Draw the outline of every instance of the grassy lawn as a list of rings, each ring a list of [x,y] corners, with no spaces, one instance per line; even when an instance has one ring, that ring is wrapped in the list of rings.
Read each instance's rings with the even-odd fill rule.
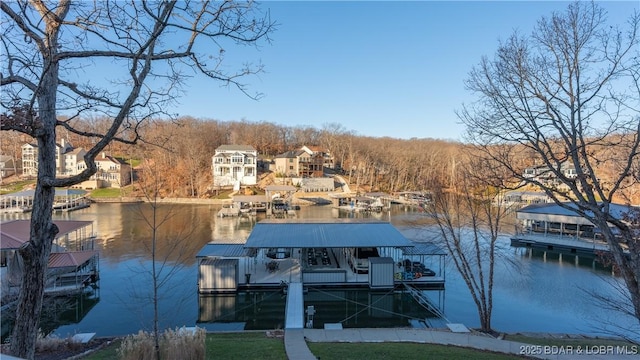
[[[114,198],[124,196],[128,196],[131,192],[131,188],[121,188],[123,189],[115,188],[102,188],[96,189],[91,191],[90,196],[93,198]]]
[[[236,359],[247,360],[251,359],[280,360],[287,360],[283,339],[267,337],[264,332],[248,332],[246,333],[237,333],[207,334],[206,343],[206,349],[207,359],[225,359],[232,360]],[[114,341],[112,344],[82,359],[89,360],[109,360],[118,358],[117,350],[120,346],[120,341]]]
[[[320,359],[345,360],[409,359],[477,359],[482,360],[499,359],[522,359],[521,357],[451,346],[410,343],[307,343],[314,355]],[[241,333],[207,334],[206,345],[207,359],[245,360],[252,359],[287,360],[283,339],[267,337],[264,332],[248,332]],[[88,360],[104,360],[117,358],[117,349],[121,342],[115,342],[108,346],[84,358]]]
[[[21,191],[28,185],[35,184],[35,180],[25,180],[23,181],[18,181],[7,184],[3,184],[1,188],[0,189],[0,195],[3,195],[7,194]]]
[[[310,349],[314,355],[320,359],[345,360],[400,359],[460,359],[489,360],[495,359],[499,360],[516,359],[522,359],[521,357],[466,348],[451,346],[415,343],[308,343]]]

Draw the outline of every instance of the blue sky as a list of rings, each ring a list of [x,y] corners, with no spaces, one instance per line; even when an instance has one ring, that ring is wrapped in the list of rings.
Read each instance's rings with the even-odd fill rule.
[[[287,126],[312,126],[320,128],[327,123],[338,123],[360,135],[374,137],[459,139],[464,129],[453,112],[472,99],[462,83],[471,69],[484,55],[493,56],[500,39],[505,39],[515,30],[528,34],[541,16],[548,16],[553,11],[564,11],[568,3],[557,1],[499,1],[445,2],[423,1],[401,2],[360,1],[352,2],[266,2],[260,4],[279,25],[271,44],[259,48],[237,47],[226,48],[227,66],[233,67],[246,61],[261,62],[265,65],[265,72],[255,77],[243,79],[250,91],[264,93],[260,101],[251,100],[235,88],[227,88],[202,78],[193,78],[187,84],[186,92],[173,112],[183,115],[227,121],[232,120],[265,121]],[[633,10],[640,7],[638,1],[600,2],[608,10],[611,23],[622,23]]]

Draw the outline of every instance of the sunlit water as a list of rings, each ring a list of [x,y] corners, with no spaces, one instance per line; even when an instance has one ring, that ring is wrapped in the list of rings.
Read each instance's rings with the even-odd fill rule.
[[[510,247],[509,239],[506,235],[500,242],[501,259],[497,267],[494,294],[493,329],[506,332],[535,332],[601,334],[605,323],[623,329],[637,326],[633,318],[604,309],[589,296],[589,292],[615,295],[611,282],[620,284],[621,280],[612,276],[609,270],[591,266],[591,261],[583,260],[577,265],[574,257],[565,257],[561,262],[556,255],[541,256]],[[147,223],[153,218],[149,207],[132,204],[94,204],[89,208],[65,214],[56,214],[55,219],[93,220],[95,224],[94,229],[98,236],[97,247],[100,251],[100,275],[99,288],[93,297],[77,302],[72,311],[60,304],[47,314],[48,321],[43,322],[43,328],[51,327],[59,337],[82,332],[96,332],[98,337],[124,335],[151,328],[153,316],[151,274],[150,227]],[[216,214],[220,207],[211,205],[163,205],[157,213],[156,223],[163,222],[158,231],[157,262],[161,280],[165,280],[160,287],[159,315],[161,328],[196,325],[200,314],[197,287],[197,269],[195,255],[208,241],[227,242],[247,239],[256,220],[244,218],[217,218]],[[479,326],[476,308],[464,283],[450,261],[446,263],[446,290],[429,295],[443,307],[447,320],[471,327]],[[389,213],[379,215],[379,219],[390,221],[408,238],[424,240],[434,236],[427,232],[424,216],[413,209],[397,206]],[[336,218],[345,215],[327,206],[302,207],[298,212],[298,218]],[[351,314],[331,316],[331,321],[339,321]],[[275,321],[264,326],[279,327],[281,322]],[[6,216],[3,221],[13,219]]]

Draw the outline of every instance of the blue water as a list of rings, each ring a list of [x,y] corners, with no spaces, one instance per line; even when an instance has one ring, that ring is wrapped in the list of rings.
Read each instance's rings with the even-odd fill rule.
[[[545,258],[536,255],[529,257],[528,253],[509,246],[509,240],[506,235],[500,242],[501,260],[497,264],[494,294],[493,329],[506,332],[533,332],[603,334],[602,322],[608,322],[623,329],[637,327],[636,319],[603,308],[590,297],[588,291],[617,296],[611,282],[620,284],[620,279],[612,276],[609,270],[591,267],[589,262],[576,266],[574,257],[565,257],[561,262],[556,255]],[[152,327],[153,311],[151,292],[149,229],[142,216],[151,217],[148,207],[132,204],[93,204],[90,208],[57,216],[61,219],[93,220],[98,237],[97,246],[101,251],[99,288],[91,298],[92,305],[83,305],[73,311],[71,316],[58,314],[68,323],[55,328],[55,335],[66,336],[81,332],[96,332],[98,336],[115,336],[128,334]],[[236,218],[216,218],[218,206],[198,205],[162,206],[159,216],[166,222],[159,232],[159,261],[163,266],[159,277],[163,282],[160,288],[160,310],[161,327],[195,326],[199,316],[195,254],[209,241],[227,242],[248,237],[255,221]],[[446,290],[429,294],[443,309],[448,320],[471,327],[479,327],[476,308],[466,287],[450,260],[446,263]],[[389,220],[408,238],[427,239],[431,236],[425,230],[428,226],[422,214],[403,207],[396,207],[391,213],[379,215],[380,219]],[[341,215],[335,208],[314,206],[301,208],[297,218],[336,218]]]

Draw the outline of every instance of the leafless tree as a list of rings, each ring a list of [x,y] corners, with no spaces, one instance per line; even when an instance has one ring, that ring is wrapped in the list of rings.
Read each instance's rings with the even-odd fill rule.
[[[453,186],[446,184],[432,187],[432,200],[426,208],[426,214],[435,221],[437,232],[436,241],[444,246],[470,292],[472,299],[476,306],[480,322],[480,331],[493,334],[491,322],[492,318],[495,265],[501,254],[497,250],[499,237],[502,232],[502,226],[509,209],[503,206],[496,206],[495,202],[500,202],[504,182],[507,174],[498,172],[496,167],[490,162],[468,158],[458,159],[461,163],[456,166],[449,181]],[[504,263],[509,264],[508,260],[504,258]]]
[[[633,13],[624,27],[610,26],[606,21],[606,12],[596,3],[579,1],[569,4],[566,11],[541,18],[532,33],[527,36],[516,33],[500,44],[493,59],[485,58],[470,73],[466,85],[478,97],[478,101],[465,107],[458,114],[467,127],[469,138],[485,156],[498,162],[523,183],[538,186],[558,204],[590,220],[602,231],[631,296],[636,317],[640,320],[640,240],[632,234],[627,223],[612,211],[610,204],[633,181],[632,170],[639,158],[640,104],[638,93],[640,13]],[[518,157],[519,151],[528,151],[564,186],[555,186],[524,176]],[[608,180],[597,171],[612,162],[616,164],[616,170]],[[575,168],[577,176],[569,176],[562,170],[567,164]]]
[[[16,130],[35,137],[38,145],[38,176],[31,222],[30,240],[20,251],[26,267],[11,343],[11,352],[17,356],[32,360],[44,290],[44,276],[53,238],[58,230],[51,221],[53,200],[55,188],[69,186],[87,179],[96,172],[95,158],[113,139],[127,144],[136,142],[146,119],[161,114],[165,114],[187,84],[188,76],[203,75],[229,86],[234,86],[247,95],[254,97],[241,82],[243,77],[261,70],[261,66],[243,66],[238,72],[227,72],[222,65],[226,52],[231,52],[236,44],[256,45],[268,38],[275,24],[251,2],[147,1],[102,1],[90,2],[26,0],[0,2],[2,35],[0,55],[2,91],[0,101],[4,114],[1,124],[2,130]],[[56,178],[55,160],[56,133],[58,126],[70,133],[92,138],[96,140],[85,156],[86,170],[69,178]],[[74,128],[74,119],[89,113],[100,114],[112,119],[106,132]],[[63,112],[68,116],[64,119],[57,117]]]
[[[160,312],[160,304],[170,298],[172,308],[178,306],[187,299],[189,295],[176,293],[175,288],[176,280],[180,282],[185,280],[175,278],[185,262],[193,257],[196,242],[191,241],[192,229],[187,221],[175,221],[179,211],[174,209],[172,204],[160,204],[159,199],[164,186],[162,172],[156,163],[145,162],[143,166],[146,177],[146,183],[137,183],[146,201],[139,204],[132,212],[146,225],[146,229],[140,229],[142,235],[140,240],[150,258],[150,262],[145,262],[139,269],[131,269],[142,277],[149,280],[150,291],[146,291],[137,284],[132,284],[130,290],[132,298],[141,301],[134,305],[139,311],[141,304],[153,304],[153,318],[152,331],[154,342],[156,359],[160,359],[160,342],[162,331],[160,322],[167,315]]]

